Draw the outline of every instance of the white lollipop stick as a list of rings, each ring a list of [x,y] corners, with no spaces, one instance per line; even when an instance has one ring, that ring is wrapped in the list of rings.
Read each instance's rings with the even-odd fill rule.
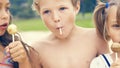
[[[118,59],[118,53],[116,51],[115,55],[116,59],[115,57],[115,61],[119,60]]]
[[[12,34],[12,42],[14,42],[15,41],[14,34]]]
[[[62,32],[62,28],[59,28],[60,34],[60,35],[64,34]]]

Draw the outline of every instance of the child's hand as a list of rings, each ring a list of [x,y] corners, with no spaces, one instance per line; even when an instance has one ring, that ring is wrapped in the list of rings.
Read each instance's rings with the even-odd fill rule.
[[[16,41],[11,43],[10,42],[9,46],[6,47],[6,50],[9,54],[10,52],[10,55],[13,61],[15,61],[19,63],[22,63],[23,62],[28,58],[25,50],[21,42],[20,41]]]
[[[120,68],[120,59],[118,59],[118,60],[112,63],[110,67],[111,68]]]

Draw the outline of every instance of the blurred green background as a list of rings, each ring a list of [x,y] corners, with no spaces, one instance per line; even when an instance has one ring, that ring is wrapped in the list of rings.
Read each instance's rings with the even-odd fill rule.
[[[13,23],[17,25],[18,26],[18,30],[21,31],[48,31],[48,30],[44,24],[44,23],[38,16],[38,18],[24,19],[13,19]],[[76,25],[84,27],[89,27],[87,28],[95,27],[93,26],[94,24],[92,18],[92,13],[86,13],[83,17],[82,14],[78,14],[76,18]]]
[[[13,17],[13,21],[12,22],[16,24],[18,26],[18,30],[21,31],[48,31],[48,30],[40,18],[35,12],[35,11],[32,10],[32,4],[33,0],[10,0],[11,4],[11,6],[10,11]],[[91,28],[94,27],[92,17],[93,16],[92,13],[96,5],[96,0],[80,0],[81,2],[80,6],[81,8],[79,14],[77,16],[76,23],[78,26]],[[105,2],[109,0],[101,0]]]

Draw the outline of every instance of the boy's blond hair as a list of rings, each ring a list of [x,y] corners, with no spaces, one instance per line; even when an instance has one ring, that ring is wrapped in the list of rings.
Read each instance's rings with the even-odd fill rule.
[[[39,13],[40,8],[39,4],[40,0],[33,0],[33,2],[32,6],[33,10],[37,11]],[[74,7],[76,7],[78,2],[80,2],[80,0],[71,0],[72,3]]]

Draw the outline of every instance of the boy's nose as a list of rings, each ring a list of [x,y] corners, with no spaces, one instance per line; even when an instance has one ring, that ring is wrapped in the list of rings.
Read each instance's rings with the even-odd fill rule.
[[[53,13],[53,19],[55,23],[60,22],[60,17],[59,13]]]

